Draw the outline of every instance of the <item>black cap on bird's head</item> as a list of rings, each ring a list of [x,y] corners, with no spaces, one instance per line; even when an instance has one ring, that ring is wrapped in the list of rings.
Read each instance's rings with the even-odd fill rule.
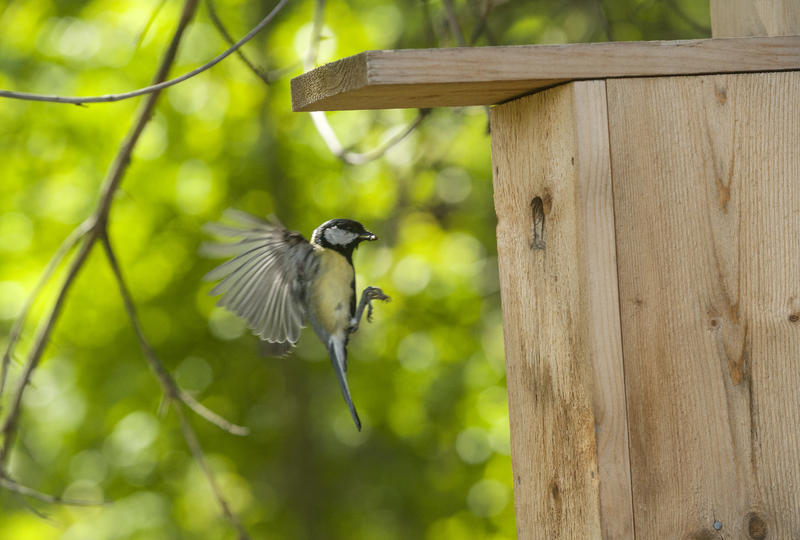
[[[351,256],[353,251],[361,241],[372,241],[377,240],[377,236],[373,233],[369,231],[360,223],[354,220],[337,218],[328,221],[316,228],[312,234],[311,242],[320,246],[338,251],[347,256]]]

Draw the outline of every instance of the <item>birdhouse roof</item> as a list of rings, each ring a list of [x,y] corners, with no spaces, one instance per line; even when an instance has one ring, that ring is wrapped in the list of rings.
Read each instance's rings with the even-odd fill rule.
[[[436,107],[498,104],[523,95],[572,80],[795,70],[800,69],[800,36],[771,37],[721,38],[692,40],[590,43],[557,45],[538,45],[368,51],[322,66],[291,80],[293,110],[298,111]]]

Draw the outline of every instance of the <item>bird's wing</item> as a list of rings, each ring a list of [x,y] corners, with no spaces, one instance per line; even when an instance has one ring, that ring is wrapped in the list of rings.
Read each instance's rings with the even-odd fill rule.
[[[351,396],[346,376],[346,362],[347,358],[346,343],[346,336],[336,334],[330,337],[328,341],[328,352],[339,382],[342,393],[356,426],[359,431],[361,431],[361,422],[354,405]]]
[[[205,229],[213,235],[240,239],[231,243],[205,244],[202,250],[205,254],[213,256],[234,256],[230,260],[212,270],[203,279],[207,281],[222,280],[210,291],[211,295],[223,295],[217,303],[245,319],[250,329],[262,339],[271,342],[295,344],[299,338],[306,314],[306,284],[316,270],[318,263],[313,254],[313,247],[302,235],[288,230],[280,224],[267,222],[241,211],[230,210],[224,215],[236,225],[208,224]]]

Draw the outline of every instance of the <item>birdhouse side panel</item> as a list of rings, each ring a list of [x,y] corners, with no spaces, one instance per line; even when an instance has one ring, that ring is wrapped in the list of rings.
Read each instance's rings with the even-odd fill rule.
[[[800,72],[608,80],[607,84],[621,316],[630,443],[631,475],[637,538],[715,538],[717,534],[738,538],[800,538],[800,277]]]
[[[605,89],[604,81],[585,81],[562,86],[492,108],[492,145],[499,262],[505,338],[518,538],[625,538],[633,535],[620,334],[616,288],[617,284]]]

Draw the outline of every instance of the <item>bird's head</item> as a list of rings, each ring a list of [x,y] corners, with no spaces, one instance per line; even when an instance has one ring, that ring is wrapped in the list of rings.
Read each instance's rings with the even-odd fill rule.
[[[372,241],[377,240],[377,236],[373,233],[365,229],[363,225],[356,221],[348,219],[333,219],[324,223],[315,229],[312,235],[311,242],[320,246],[336,250],[346,255],[351,255],[353,250],[358,247],[359,243],[363,241]]]

